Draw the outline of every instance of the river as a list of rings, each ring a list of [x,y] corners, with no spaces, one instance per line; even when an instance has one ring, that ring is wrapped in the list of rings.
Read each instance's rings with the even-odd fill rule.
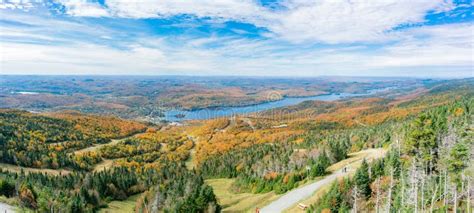
[[[180,109],[166,111],[164,112],[165,116],[164,118],[165,120],[177,122],[187,120],[203,120],[215,118],[220,117],[227,117],[239,114],[246,114],[258,112],[276,108],[289,106],[294,105],[301,103],[305,101],[312,101],[316,100],[325,101],[332,101],[339,100],[345,98],[351,97],[372,95],[376,93],[393,89],[395,87],[388,87],[386,88],[369,90],[367,93],[349,93],[331,94],[314,96],[306,97],[296,97],[284,98],[278,101],[266,102],[259,104],[247,106],[229,107],[210,108],[195,110],[178,110]]]

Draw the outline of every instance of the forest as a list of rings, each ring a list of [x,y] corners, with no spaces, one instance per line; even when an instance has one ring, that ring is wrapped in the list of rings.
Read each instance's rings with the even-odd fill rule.
[[[361,212],[391,211],[395,212],[432,211],[447,211],[467,212],[472,210],[472,184],[474,84],[472,79],[424,83],[422,89],[398,89],[396,93],[352,98],[335,101],[308,101],[297,105],[250,114],[206,120],[189,121],[182,124],[144,122],[140,119],[127,120],[110,115],[94,115],[70,110],[39,113],[15,109],[0,109],[0,202],[6,202],[26,211],[49,212],[96,212],[106,209],[114,201],[123,201],[135,195],[134,212],[229,212],[229,204],[222,205],[223,197],[209,184],[208,180],[233,180],[227,192],[236,195],[266,195],[270,193],[278,197],[306,184],[315,182],[331,174],[330,167],[351,158],[351,153],[375,148],[387,151],[383,158],[372,160],[364,159],[353,173],[330,184],[318,199],[309,202],[307,212],[347,212],[354,210]]]
[[[470,97],[428,110],[405,122],[397,135],[397,141],[391,144],[390,152],[384,159],[369,163],[364,161],[353,177],[334,182],[328,191],[318,202],[313,204],[308,212],[347,212],[351,209],[359,211],[377,211],[414,212],[418,211],[425,212],[472,212],[472,154],[474,138],[473,119],[474,100]]]
[[[139,194],[143,196],[136,208],[141,212],[159,211],[180,212],[198,212],[209,209],[220,210],[211,188],[204,183],[202,177],[187,169],[183,163],[187,156],[192,142],[171,133],[164,135],[147,124],[110,117],[90,116],[69,112],[57,114],[33,114],[25,111],[11,110],[2,110],[0,114],[0,131],[1,162],[21,166],[19,171],[11,171],[7,168],[0,169],[0,195],[14,199],[14,203],[24,208],[42,212],[95,212],[104,207],[112,200],[125,200],[130,196]],[[28,168],[49,169],[62,169],[68,173],[53,174],[31,172]],[[113,166],[103,169],[97,168],[99,164],[113,159]],[[96,146],[100,148],[89,149]]]

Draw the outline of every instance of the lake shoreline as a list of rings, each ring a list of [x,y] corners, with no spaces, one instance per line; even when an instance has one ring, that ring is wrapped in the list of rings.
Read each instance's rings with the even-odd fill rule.
[[[372,95],[376,93],[393,89],[393,87],[387,87],[385,88],[380,88],[369,90],[364,93],[331,93],[313,96],[295,97],[288,97],[274,101],[266,101],[259,104],[254,104],[245,106],[229,107],[215,107],[192,110],[188,110],[180,109],[164,111],[164,116],[162,119],[169,122],[180,122],[192,120],[206,120],[215,118],[246,114],[259,112],[267,110],[299,104],[306,101],[331,101],[340,100],[346,98],[359,97]]]

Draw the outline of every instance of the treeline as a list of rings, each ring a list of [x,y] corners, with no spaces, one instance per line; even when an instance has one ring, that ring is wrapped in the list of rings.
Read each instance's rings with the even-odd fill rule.
[[[184,165],[173,162],[166,162],[159,170],[140,168],[139,171],[133,168],[121,167],[115,167],[104,171],[88,173],[73,173],[62,176],[53,176],[35,173],[26,174],[22,173],[18,174],[4,171],[0,172],[0,195],[17,198],[21,206],[40,212],[95,212],[101,208],[106,207],[109,200],[123,200],[132,195],[145,192],[138,204],[139,209],[147,209],[151,212],[165,211],[180,212],[203,212],[210,209],[214,212],[221,210],[211,188],[205,184],[202,178],[191,171],[186,170]]]
[[[59,175],[55,176],[38,173],[12,173],[4,171],[0,174],[0,181],[5,186],[0,189],[1,196],[12,197],[16,195],[21,206],[42,212],[91,212],[96,211],[101,207],[105,207],[109,200],[123,200],[130,196],[144,191],[153,184],[158,183],[154,177],[156,172],[152,170],[148,170],[144,173],[140,174],[133,170],[123,167],[119,167],[99,172],[87,173],[79,173],[75,172],[67,175]]]
[[[348,153],[358,151],[369,148],[380,148],[388,145],[397,139],[391,134],[402,126],[399,123],[404,121],[388,121],[381,124],[373,126],[363,126],[352,128],[340,128],[333,130],[327,130],[309,131],[303,135],[303,141],[299,146],[303,148],[308,148],[316,146],[324,146],[329,148],[330,152],[335,154],[331,157],[333,160],[338,161],[345,158]],[[406,120],[411,118],[407,118]]]
[[[457,101],[425,111],[403,125],[400,129],[391,135],[401,138],[391,144],[390,154],[384,159],[367,164],[365,161],[352,179],[348,179],[333,184],[330,190],[316,203],[310,208],[309,212],[321,212],[327,210],[345,212],[352,210],[366,212],[373,211],[430,212],[437,211],[468,212],[472,211],[472,186],[473,176],[468,169],[473,158],[472,148],[474,142],[473,119],[474,99],[469,96]]]

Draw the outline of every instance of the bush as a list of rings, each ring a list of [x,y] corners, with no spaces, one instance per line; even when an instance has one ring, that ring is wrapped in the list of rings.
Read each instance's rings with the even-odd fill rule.
[[[11,197],[14,196],[15,192],[15,185],[12,183],[5,180],[0,180],[0,195],[3,195],[7,197]]]

